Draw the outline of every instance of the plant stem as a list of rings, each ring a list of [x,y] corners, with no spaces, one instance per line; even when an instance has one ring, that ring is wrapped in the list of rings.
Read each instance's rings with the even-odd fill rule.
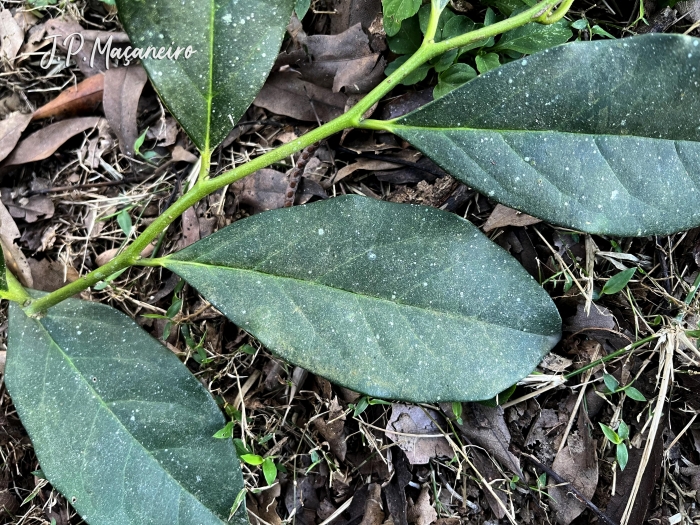
[[[534,21],[549,23],[549,18],[541,18],[559,5],[555,15],[563,8],[571,4],[570,0],[543,0],[534,6],[513,17],[454,38],[436,43],[433,39],[440,13],[434,2],[429,25],[433,35],[428,39],[429,32],[418,51],[345,114],[311,131],[299,138],[212,179],[207,177],[210,157],[210,151],[202,151],[202,165],[197,184],[180,198],[142,232],[129,247],[108,263],[60,289],[34,301],[24,309],[27,315],[36,316],[58,303],[92,286],[111,275],[136,263],[142,251],[166,229],[174,220],[204,197],[242,178],[298,152],[310,145],[348,128],[360,127],[365,113],[388,93],[402,80],[423,63],[452,49],[495,36]]]

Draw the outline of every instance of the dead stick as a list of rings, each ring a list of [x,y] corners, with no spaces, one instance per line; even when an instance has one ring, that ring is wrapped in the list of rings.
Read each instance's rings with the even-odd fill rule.
[[[293,169],[288,172],[288,187],[285,193],[284,207],[289,207],[293,206],[295,195],[305,167],[320,145],[320,141],[309,146],[303,150]]]
[[[576,498],[595,514],[601,521],[607,525],[617,525],[604,513],[594,504],[574,487],[572,483],[564,479],[550,468],[540,462],[531,455],[522,453],[522,456],[535,466],[537,468],[543,471],[558,483],[568,485],[570,491],[574,494]]]

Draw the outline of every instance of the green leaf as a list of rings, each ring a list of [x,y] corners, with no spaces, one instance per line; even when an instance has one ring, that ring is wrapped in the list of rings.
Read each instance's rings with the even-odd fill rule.
[[[598,25],[594,25],[591,29],[591,33],[595,35],[603,36],[610,39],[615,39],[615,37],[611,34],[602,28]]]
[[[616,40],[569,43],[504,65],[479,77],[435,101],[393,122],[386,127],[424,152],[455,177],[501,203],[552,223],[587,232],[622,236],[665,235],[700,225],[700,207],[696,206],[700,189],[700,131],[696,117],[700,112],[700,91],[695,83],[700,65],[700,39],[679,35],[654,34]]]
[[[621,471],[624,470],[628,462],[628,450],[625,444],[621,443],[622,444],[617,444],[616,449],[616,458]]]
[[[625,440],[629,438],[629,428],[627,424],[623,421],[620,421],[617,431],[617,433],[621,440]]]
[[[137,155],[141,155],[140,149],[143,145],[149,128],[146,128],[140,136],[135,140],[134,145],[134,153]]]
[[[421,0],[382,0],[383,16],[383,22],[385,31],[388,36],[393,36],[397,34],[401,27],[401,22],[411,17],[416,14],[421,6]]]
[[[547,25],[533,23],[522,26],[507,32],[503,35],[494,49],[499,51],[510,50],[525,54],[531,54],[565,43],[571,38],[573,34],[569,28],[569,24],[566,20],[561,20],[555,24]]]
[[[607,439],[614,444],[618,444],[622,442],[620,438],[617,433],[613,430],[609,426],[602,423],[598,423]]]
[[[307,13],[309,9],[311,4],[311,0],[295,0],[295,5],[294,10],[299,20],[302,20]]]
[[[403,21],[399,32],[392,36],[387,36],[387,43],[389,48],[393,53],[411,55],[416,52],[422,43],[423,37],[417,16],[412,17]]]
[[[588,28],[588,23],[586,19],[580,19],[571,23],[570,26],[571,27],[579,31],[584,30]]]
[[[430,70],[431,66],[428,64],[423,64],[419,66],[403,79],[399,84],[406,85],[412,85],[424,80]],[[407,54],[406,56],[401,56],[387,65],[385,69],[385,75],[389,76],[405,62],[410,58]]]
[[[240,456],[240,459],[245,462],[251,465],[257,466],[262,464],[263,463],[263,459],[260,455],[252,454],[245,454]]]
[[[448,69],[439,74],[439,80],[437,85],[434,89],[433,96],[437,98],[441,97],[465,83],[476,78],[477,72],[469,65],[462,63],[456,63],[448,68]]]
[[[500,66],[500,57],[495,53],[488,53],[483,55],[477,55],[475,59],[476,65],[479,73],[485,73]]]
[[[614,376],[613,376],[609,374],[604,374],[603,376],[603,380],[607,388],[610,393],[614,393],[617,389],[619,387],[619,383]]]
[[[266,212],[238,222],[158,262],[184,278],[232,321],[255,336],[273,352],[299,366],[349,388],[375,397],[423,401],[464,401],[490,398],[528,374],[560,337],[560,317],[550,298],[516,261],[461,217],[427,207],[401,205],[348,195],[309,205]]]
[[[265,458],[262,464],[263,475],[264,475],[267,485],[271,485],[274,483],[277,476],[277,468],[272,459],[270,458]]]
[[[223,524],[243,483],[239,462],[230,440],[217,440],[212,437],[226,422],[215,402],[201,384],[171,352],[149,336],[128,317],[107,306],[70,299],[52,308],[40,319],[28,318],[17,305],[11,303],[5,382],[22,422],[28,432],[45,475],[76,509],[85,521],[95,525],[172,524],[176,515],[182,523]],[[234,523],[248,523],[242,508]]]
[[[625,392],[627,396],[628,397],[636,401],[643,402],[647,401],[645,397],[639,390],[631,386],[624,389]]]
[[[233,125],[244,113],[261,88],[276,58],[295,4],[295,0],[229,0],[225,1],[175,0],[146,1],[142,0],[117,0],[119,16],[134,46],[145,49],[152,45],[158,50],[172,46],[171,57],[179,48],[183,50],[176,60],[147,58],[142,62],[156,90],[167,107],[182,126],[200,151],[211,151],[226,137]],[[194,54],[185,53],[189,45]]]
[[[117,221],[125,236],[129,237],[131,233],[133,227],[132,222],[128,209],[123,209],[117,216]]]
[[[233,436],[234,421],[229,421],[225,426],[214,434],[213,437],[219,439],[227,439]]]
[[[633,276],[637,268],[630,268],[621,272],[620,272],[609,279],[604,285],[599,295],[611,295],[619,292],[625,288]]]

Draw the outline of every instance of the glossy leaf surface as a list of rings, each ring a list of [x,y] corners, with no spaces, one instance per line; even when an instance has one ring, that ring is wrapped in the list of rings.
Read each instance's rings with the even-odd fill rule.
[[[243,488],[240,464],[230,440],[217,440],[211,436],[225,425],[224,417],[209,394],[172,352],[150,337],[128,317],[107,306],[70,299],[54,307],[40,320],[28,318],[16,304],[11,304],[5,381],[21,419],[31,438],[44,473],[54,486],[65,495],[87,523],[116,525],[159,524],[225,524],[237,495]],[[230,522],[239,524],[248,523],[242,508]]]
[[[672,233],[700,225],[700,128],[697,117],[700,113],[700,39],[676,35],[656,34],[611,41],[576,42],[553,48],[486,73],[445,96],[390,124],[390,129],[419,148],[454,176],[503,204],[548,221],[587,232],[629,236]]]
[[[237,325],[250,332],[275,353],[293,363],[347,387],[372,396],[419,401],[488,399],[529,373],[559,339],[561,320],[550,298],[514,259],[479,232],[477,228],[455,215],[426,207],[395,204],[350,195],[310,205],[263,213],[238,222],[160,262],[185,279]]]
[[[180,47],[185,49],[190,45],[194,53],[186,59],[184,50],[176,60],[147,58],[143,63],[154,86],[163,101],[200,150],[211,150],[225,138],[235,122],[239,120],[261,88],[277,56],[281,42],[295,4],[295,0],[175,0],[117,0],[119,16],[134,46],[145,49],[152,45],[157,49],[172,47],[172,54]]]

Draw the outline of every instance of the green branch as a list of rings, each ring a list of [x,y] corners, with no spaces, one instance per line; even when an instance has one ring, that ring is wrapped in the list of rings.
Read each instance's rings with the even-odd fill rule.
[[[202,168],[196,185],[179,199],[141,233],[132,244],[110,262],[60,289],[34,301],[24,309],[27,315],[36,316],[62,301],[96,284],[117,272],[133,265],[139,260],[141,252],[159,236],[175,220],[198,201],[214,192],[274,163],[278,162],[311,145],[345,129],[361,127],[368,129],[377,129],[363,124],[364,114],[415,69],[430,60],[452,49],[495,36],[532,22],[551,23],[562,17],[571,4],[573,0],[544,0],[527,10],[513,17],[454,38],[436,43],[434,37],[440,12],[433,3],[428,32],[419,50],[345,114],[313,130],[299,138],[234,169],[227,171],[215,178],[207,178],[210,151],[202,151]]]

